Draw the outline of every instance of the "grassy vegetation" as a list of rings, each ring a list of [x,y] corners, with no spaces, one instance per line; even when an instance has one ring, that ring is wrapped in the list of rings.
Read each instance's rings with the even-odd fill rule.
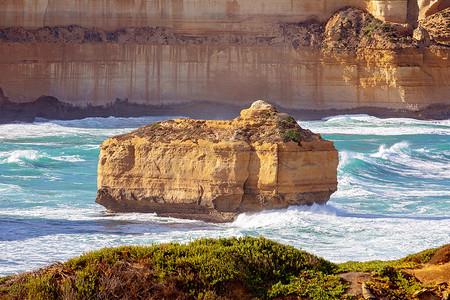
[[[135,299],[151,297],[155,299],[167,298],[192,299],[261,299],[280,298],[291,295],[313,299],[353,299],[352,295],[344,294],[348,285],[338,274],[342,272],[355,271],[363,271],[372,272],[372,280],[366,283],[377,296],[386,296],[390,299],[409,299],[413,292],[424,288],[413,278],[400,269],[416,266],[430,259],[436,248],[395,261],[385,262],[378,261],[361,263],[351,262],[337,265],[303,251],[262,238],[243,237],[245,238],[199,239],[186,245],[173,243],[149,246],[125,246],[94,251],[72,259],[63,264],[57,264],[34,272],[0,278],[0,299]]]
[[[118,298],[113,295],[124,295],[120,289],[125,289],[129,298],[159,294],[164,297],[176,296],[183,298],[212,299],[231,297],[232,290],[229,286],[239,286],[244,293],[252,297],[267,298],[288,294],[302,295],[316,299],[330,299],[337,298],[344,293],[346,285],[343,280],[334,275],[337,268],[335,264],[302,251],[262,238],[245,237],[224,239],[200,239],[185,245],[170,243],[148,247],[126,246],[115,248],[108,248],[88,253],[76,258],[71,259],[64,264],[49,271],[25,276],[9,285],[5,283],[2,292],[10,298],[29,299],[57,299],[71,296],[80,299]],[[127,286],[140,281],[144,285],[153,289],[141,289]],[[139,273],[133,272],[133,268],[139,269]],[[145,279],[136,279],[137,274]],[[118,288],[117,281],[121,283]]]
[[[418,267],[421,264],[426,263],[430,260],[432,256],[439,248],[432,248],[418,253],[409,255],[407,257],[397,260],[387,261],[383,261],[375,260],[377,261],[359,262],[349,261],[349,262],[338,264],[338,272],[340,273],[352,271],[366,272],[375,271],[379,271],[384,269],[388,267],[392,267],[396,269],[410,269]]]
[[[368,287],[376,297],[395,300],[406,299],[412,299],[412,295],[416,292],[426,288],[430,289],[432,287],[424,286],[414,278],[403,270],[419,268],[423,264],[429,262],[431,258],[440,248],[433,248],[418,253],[409,255],[406,257],[401,259],[389,261],[349,262],[339,264],[337,272],[341,273],[354,271],[363,272],[370,272],[372,275],[371,280],[366,283]]]
[[[364,272],[378,271],[389,266],[400,269],[403,268],[413,268],[417,267],[417,263],[413,262],[405,262],[400,260],[388,261],[384,261],[374,260],[376,261],[361,262],[357,262],[351,261],[344,263],[338,265],[339,269],[338,269],[340,273],[353,271]]]
[[[367,282],[367,286],[371,289],[374,294],[380,297],[381,296],[388,297],[388,299],[409,299],[414,292],[422,290],[425,287],[419,283],[415,278],[409,275],[405,272],[394,267],[390,266],[386,266],[376,271],[373,276],[373,280]]]
[[[301,141],[301,137],[299,133],[296,130],[297,124],[295,120],[292,116],[291,116],[284,118],[278,122],[278,128],[282,137],[284,142],[286,142],[293,141],[298,143]]]

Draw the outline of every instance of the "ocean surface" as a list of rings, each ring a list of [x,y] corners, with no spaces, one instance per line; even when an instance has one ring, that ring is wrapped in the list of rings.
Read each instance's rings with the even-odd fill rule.
[[[200,237],[262,236],[303,249],[334,262],[396,259],[421,250],[450,243],[450,120],[438,121],[421,121],[410,119],[381,119],[365,115],[331,117],[321,121],[307,122],[298,121],[300,125],[333,140],[340,154],[338,174],[338,190],[324,206],[300,206],[287,209],[240,215],[235,222],[228,224],[213,224],[197,221],[158,217],[153,214],[126,213],[122,214],[108,214],[103,207],[95,203],[96,191],[96,174],[100,144],[106,139],[144,125],[172,117],[118,118],[92,118],[70,121],[39,120],[30,124],[12,124],[0,125],[0,276],[36,269],[56,261],[63,261],[91,250],[126,244],[150,245],[154,243],[173,242],[184,243]]]

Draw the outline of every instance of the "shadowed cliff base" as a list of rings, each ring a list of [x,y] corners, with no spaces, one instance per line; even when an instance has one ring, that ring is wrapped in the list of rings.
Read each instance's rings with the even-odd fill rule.
[[[66,120],[79,119],[91,117],[107,117],[111,116],[120,117],[164,116],[182,116],[194,118],[231,119],[237,116],[241,109],[240,107],[208,101],[193,101],[181,104],[177,104],[169,105],[165,104],[159,105],[147,105],[131,103],[126,100],[116,99],[115,102],[105,106],[98,106],[88,105],[84,107],[75,106],[59,101],[57,98],[49,96],[43,96],[32,102],[22,103],[17,103],[6,100],[0,103],[0,123],[9,123],[17,121],[22,122],[33,122],[37,118]]]
[[[191,101],[181,104],[146,105],[131,103],[126,100],[117,99],[114,103],[104,106],[95,106],[89,105],[85,107],[74,106],[60,101],[56,97],[43,96],[32,102],[22,103],[12,102],[3,97],[0,88],[0,123],[25,122],[34,122],[37,118],[63,120],[81,119],[91,117],[132,117],[155,116],[182,116],[196,119],[229,120],[238,116],[240,111],[251,104],[251,100],[239,106],[230,104],[210,101]],[[441,120],[450,118],[450,104],[433,104],[419,110],[393,109],[374,107],[363,107],[348,109],[325,109],[321,110],[299,109],[290,109],[275,105],[275,107],[292,115],[298,120],[319,120],[331,116],[349,114],[366,114],[381,118],[400,117],[427,120]]]

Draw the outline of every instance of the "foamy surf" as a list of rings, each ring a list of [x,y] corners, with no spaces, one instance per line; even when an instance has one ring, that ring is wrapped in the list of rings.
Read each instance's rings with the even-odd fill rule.
[[[314,132],[320,132],[323,134],[331,135],[335,134],[358,135],[389,136],[410,135],[450,135],[450,125],[448,120],[431,121],[427,121],[404,118],[394,118],[382,119],[366,115],[341,115],[327,118],[322,122],[312,121],[314,122],[299,122],[300,126],[311,129]]]

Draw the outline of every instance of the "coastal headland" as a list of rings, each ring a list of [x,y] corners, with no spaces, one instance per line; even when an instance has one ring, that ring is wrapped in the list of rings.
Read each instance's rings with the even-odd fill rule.
[[[294,115],[306,119],[317,119],[327,115],[347,113],[366,113],[377,116],[400,116],[433,119],[449,118],[450,68],[449,0],[423,1],[396,0],[392,1],[356,0],[351,1],[307,0],[290,1],[261,0],[209,1],[203,0],[181,1],[81,1],[22,1],[4,0],[0,6],[0,122],[33,121],[35,117],[69,119],[96,116],[182,115],[191,117],[228,119],[235,116],[255,99],[263,99]]]

